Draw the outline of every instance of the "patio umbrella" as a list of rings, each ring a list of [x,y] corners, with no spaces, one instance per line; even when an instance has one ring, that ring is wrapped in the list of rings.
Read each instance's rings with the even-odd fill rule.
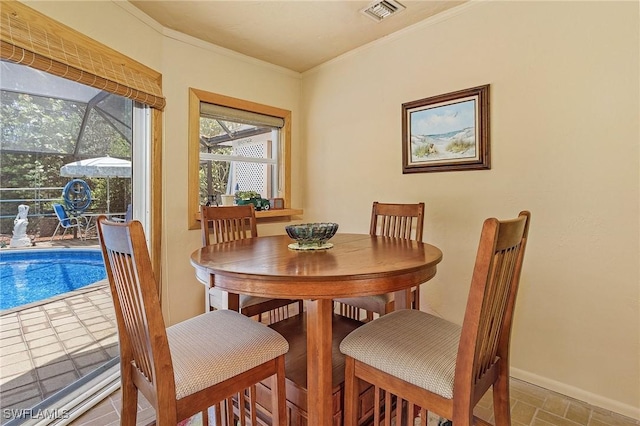
[[[105,157],[93,158],[76,161],[62,166],[60,170],[60,175],[67,177],[94,177],[107,179],[107,213],[110,213],[109,179],[112,177],[131,177],[132,173],[131,161],[107,156]]]

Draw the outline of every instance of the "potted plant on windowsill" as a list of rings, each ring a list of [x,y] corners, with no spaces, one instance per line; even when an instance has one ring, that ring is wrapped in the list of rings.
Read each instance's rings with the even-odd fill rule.
[[[253,204],[256,210],[268,210],[270,207],[269,200],[261,198],[261,194],[255,191],[236,191],[235,196],[236,204],[239,205]]]

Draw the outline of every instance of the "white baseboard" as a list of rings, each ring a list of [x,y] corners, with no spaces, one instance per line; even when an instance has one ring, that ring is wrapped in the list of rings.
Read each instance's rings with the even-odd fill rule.
[[[510,371],[512,377],[576,399],[601,408],[638,420],[640,420],[640,407],[636,407],[613,400],[600,395],[596,394],[541,376],[522,370],[515,368],[511,368]]]

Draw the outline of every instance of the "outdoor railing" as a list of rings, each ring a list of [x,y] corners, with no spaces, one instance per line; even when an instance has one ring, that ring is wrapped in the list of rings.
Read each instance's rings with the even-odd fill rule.
[[[49,217],[54,215],[51,205],[52,202],[62,202],[62,193],[63,187],[40,187],[38,188],[0,188],[0,219],[15,218],[18,211],[18,205],[25,204],[29,206],[28,217]]]
[[[58,222],[52,206],[53,202],[64,204],[62,194],[64,187],[45,187],[33,188],[25,187],[23,188],[0,188],[0,248],[6,246],[13,232],[18,211],[18,206],[22,204],[29,206],[27,217],[29,221],[27,233],[33,240],[52,237]],[[110,216],[124,218],[125,212],[120,211],[106,213],[96,198],[94,198],[92,207],[81,213],[84,218],[86,225],[85,233],[94,228],[96,218],[101,214],[106,214]]]

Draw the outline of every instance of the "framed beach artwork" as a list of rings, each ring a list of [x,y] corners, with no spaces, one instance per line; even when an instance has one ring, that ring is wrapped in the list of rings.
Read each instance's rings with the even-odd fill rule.
[[[402,144],[403,173],[490,169],[489,112],[489,85],[477,87],[431,97],[402,104]]]

